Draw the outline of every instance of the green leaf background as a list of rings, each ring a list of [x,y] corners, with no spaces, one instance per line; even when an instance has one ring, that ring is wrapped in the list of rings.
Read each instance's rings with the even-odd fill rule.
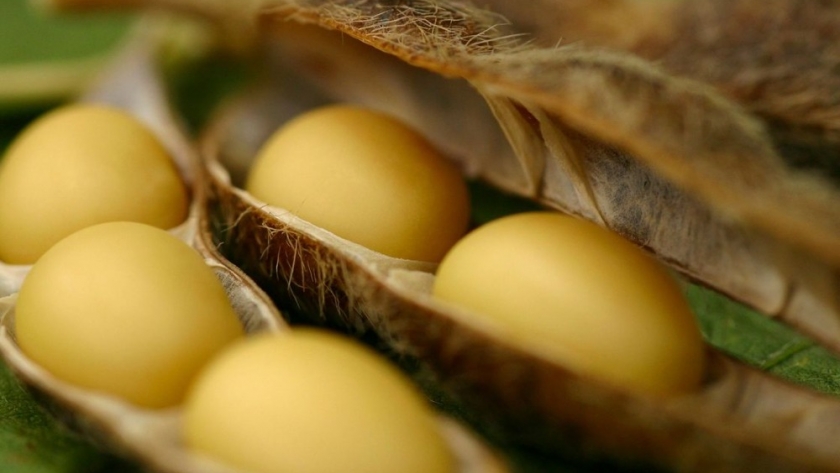
[[[840,395],[840,361],[825,350],[803,336],[709,290],[696,286],[688,286],[687,292],[706,338],[713,345],[751,364],[788,379],[832,395]],[[57,473],[138,471],[131,462],[114,458],[64,427],[41,408],[20,385],[8,369],[0,363],[0,472]],[[27,64],[67,63],[102,56],[117,46],[131,24],[130,18],[116,15],[46,16],[32,10],[24,0],[0,0],[0,72]],[[231,90],[247,76],[248,67],[229,59],[209,58],[174,71],[169,77],[174,102],[193,129],[197,129],[219,96]],[[19,130],[40,113],[67,98],[46,92],[40,99],[13,103],[0,101],[0,150],[4,149]],[[481,184],[473,183],[471,187],[476,205],[474,216],[475,222],[484,222],[505,214],[536,208],[531,203],[501,194]],[[517,449],[505,449],[518,471],[547,472],[629,471],[618,467],[574,464]]]
[[[44,12],[37,12],[23,0],[3,0],[0,5],[0,112],[25,111],[35,106],[45,106],[69,93],[76,92],[107,59],[109,50],[120,40],[132,18],[124,14],[70,15],[49,15]]]

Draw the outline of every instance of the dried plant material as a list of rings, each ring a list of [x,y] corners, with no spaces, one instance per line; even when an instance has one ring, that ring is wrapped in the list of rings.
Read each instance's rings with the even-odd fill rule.
[[[840,76],[837,72],[840,31],[840,9],[835,2],[815,2],[807,0],[719,0],[700,2],[679,0],[535,0],[525,3],[496,0],[486,0],[475,4],[496,12],[498,16],[450,1],[447,8],[439,8],[436,2],[420,2],[409,7],[395,3],[398,8],[433,11],[445,21],[446,9],[460,10],[459,16],[472,16],[477,24],[493,27],[498,23],[510,23],[510,29],[539,45],[581,44],[631,52],[663,66],[668,72],[709,83],[769,123],[780,140],[780,148],[784,155],[791,155],[796,147],[833,155],[835,160],[840,139],[840,105],[836,92],[840,84]],[[218,0],[38,0],[40,4],[55,9],[77,9],[154,6],[182,11],[207,18],[240,36],[246,35],[242,27],[253,24],[258,11],[283,3],[272,0],[255,0],[233,4]],[[816,165],[822,170],[829,169],[836,179],[838,171],[835,164]],[[305,5],[332,3],[338,6],[354,3],[353,2],[300,2]],[[374,20],[392,35],[394,30],[379,18]],[[474,38],[487,37],[484,31],[473,31]],[[807,161],[819,159],[810,152]],[[476,47],[483,40],[477,40],[470,47]],[[400,21],[396,16],[387,21]]]
[[[812,2],[800,0],[761,2],[750,0],[741,0],[733,2],[684,2],[675,13],[673,30],[683,33],[663,41],[663,46],[639,51],[645,57],[662,62],[667,70],[711,83],[752,112],[771,123],[788,128],[792,132],[811,130],[831,142],[835,148],[840,146],[840,97],[836,94],[840,86],[840,44],[840,6],[835,2]]]
[[[837,158],[840,145],[840,101],[836,92],[840,87],[838,44],[840,40],[840,6],[834,2],[816,2],[805,0],[670,1],[610,0],[536,1],[521,5],[492,0],[483,3],[509,18],[520,30],[529,32],[541,44],[578,43],[629,51],[659,64],[671,73],[707,82],[766,121],[780,144],[780,152],[792,159],[793,146],[809,148],[811,154],[796,164],[831,173],[835,181],[838,176]],[[834,162],[819,163],[819,154],[830,154]]]

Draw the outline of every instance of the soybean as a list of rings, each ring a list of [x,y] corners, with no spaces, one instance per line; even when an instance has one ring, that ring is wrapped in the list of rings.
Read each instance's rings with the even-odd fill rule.
[[[658,262],[618,235],[589,222],[549,212],[533,212],[506,217],[479,227],[454,246],[439,266],[432,292],[439,299],[486,318],[496,324],[503,336],[585,376],[591,376],[621,389],[657,396],[690,392],[700,383],[704,367],[704,345],[694,317],[676,281]]]
[[[25,354],[56,377],[74,385],[112,395],[142,407],[159,408],[179,405],[195,374],[217,351],[242,335],[243,330],[220,282],[201,256],[186,244],[165,231],[143,224],[128,222],[111,222],[88,227],[58,242],[40,258],[24,281],[17,299],[15,323],[18,343]]]
[[[313,110],[297,117],[279,129],[267,142],[258,154],[246,181],[246,190],[258,199],[292,213],[341,237],[392,257],[437,262],[465,232],[469,221],[469,193],[459,170],[444,157],[422,136],[399,120],[379,112],[351,105],[334,105]]]
[[[452,454],[443,438],[430,408],[401,372],[358,343],[337,335],[311,329],[296,329],[290,333],[262,335],[243,340],[218,356],[202,373],[186,399],[184,415],[184,439],[189,448],[235,467],[254,472],[330,473],[339,471],[375,473],[442,473],[454,471],[455,466]]]
[[[134,117],[121,110],[102,105],[74,104],[57,109],[37,119],[14,140],[0,164],[0,260],[12,264],[32,264],[51,246],[68,235],[87,226],[110,221],[135,221],[166,229],[176,226],[186,218],[190,194],[169,154],[150,131]]]

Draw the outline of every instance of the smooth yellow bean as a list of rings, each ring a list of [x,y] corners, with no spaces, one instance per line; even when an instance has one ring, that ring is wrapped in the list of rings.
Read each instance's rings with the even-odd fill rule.
[[[409,259],[437,262],[466,230],[469,218],[469,196],[459,170],[444,158],[422,137],[402,123],[384,114],[352,106],[328,106],[299,116],[277,131],[264,146],[253,164],[246,186],[249,193],[268,204],[282,208],[341,237],[390,256]]]
[[[656,395],[665,395],[690,391],[700,382],[704,366],[704,345],[693,315],[678,285],[666,270],[645,253],[617,235],[594,224],[554,213],[537,212],[515,215],[494,221],[470,233],[451,250],[439,267],[433,289],[435,297],[493,319],[509,339],[524,344],[571,369],[628,390]]]
[[[163,230],[137,223],[113,222],[88,227],[60,241],[40,258],[24,281],[17,300],[16,313],[17,340],[24,353],[55,376],[75,385],[115,395],[138,405],[155,408],[175,405],[181,401],[194,375],[214,353],[242,334],[243,330],[220,282],[198,253],[184,243]]]
[[[444,473],[454,469],[453,458],[439,431],[431,410],[402,374],[362,346],[340,336],[307,329],[300,329],[288,334],[262,335],[242,341],[224,352],[204,370],[187,398],[184,417],[184,439],[189,448],[243,470],[261,472],[329,473],[335,472],[398,473]]]
[[[87,226],[108,221],[129,220],[165,228],[175,227],[185,219],[189,200],[188,192],[167,152],[152,133],[133,117],[119,110],[99,105],[77,104],[55,110],[33,122],[10,146],[0,166],[0,260],[14,264],[31,264],[50,247],[64,237]]]

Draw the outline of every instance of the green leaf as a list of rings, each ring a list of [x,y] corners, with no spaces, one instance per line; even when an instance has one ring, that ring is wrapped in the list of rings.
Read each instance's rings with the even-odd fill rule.
[[[794,330],[742,305],[701,286],[692,285],[687,287],[686,293],[697,316],[705,337],[710,344],[750,365],[760,368],[788,380],[827,394],[840,395],[840,360],[830,352]]]
[[[0,5],[0,115],[7,114],[31,107],[55,103],[79,92],[106,62],[109,54],[120,42],[133,23],[132,16],[124,14],[88,14],[79,16],[53,15],[38,10],[24,0],[1,0]]]
[[[99,450],[73,432],[66,429],[42,409],[22,387],[6,366],[0,363],[0,471],[22,473],[54,473],[99,472],[126,470],[128,466]]]
[[[480,181],[472,181],[468,183],[471,197],[472,210],[471,220],[476,225],[480,225],[504,216],[516,213],[541,210],[543,208],[528,199],[503,193]]]

